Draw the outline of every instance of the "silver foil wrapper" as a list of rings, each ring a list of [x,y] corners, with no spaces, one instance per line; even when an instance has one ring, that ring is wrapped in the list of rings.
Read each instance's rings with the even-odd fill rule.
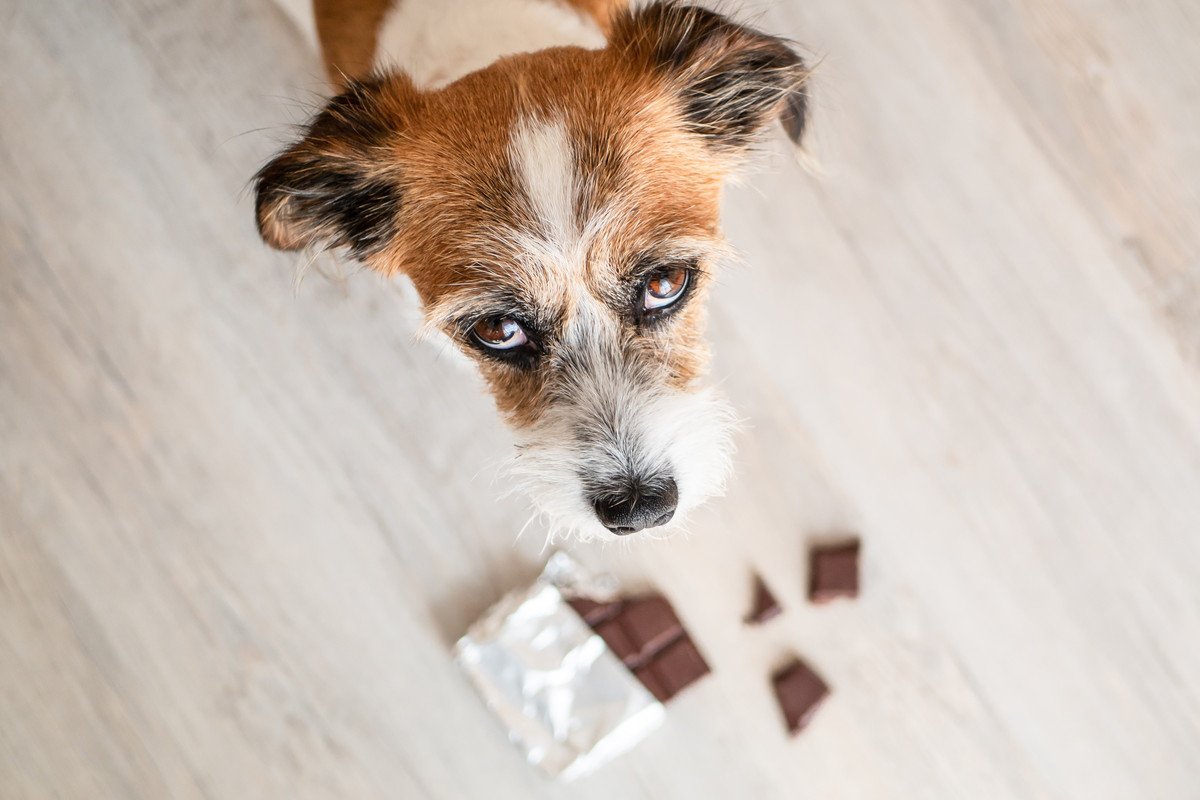
[[[664,707],[653,697],[568,604],[566,599],[582,595],[602,600],[615,594],[615,584],[608,578],[590,576],[564,553],[555,553],[534,585],[507,595],[480,618],[456,644],[457,660],[528,760],[550,774],[566,781],[592,770],[630,748],[663,722]]]

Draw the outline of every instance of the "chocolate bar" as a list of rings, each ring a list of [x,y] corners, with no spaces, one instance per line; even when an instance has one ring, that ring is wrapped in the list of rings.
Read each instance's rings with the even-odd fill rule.
[[[583,598],[572,599],[571,605],[606,643],[610,649],[660,702],[665,702],[711,671],[708,665],[665,597],[655,594],[602,604]]]
[[[826,603],[840,597],[853,598],[859,595],[859,565],[860,543],[856,540],[848,543],[816,547],[811,550],[808,595],[810,600],[815,603]]]
[[[524,750],[527,762],[565,780],[587,773],[635,745],[664,720],[664,707],[655,699],[663,690],[647,689],[597,636],[584,619],[603,620],[622,607],[621,603],[584,605],[570,598],[589,588],[596,597],[609,597],[610,578],[589,573],[563,552],[552,555],[540,577],[531,585],[509,593],[481,616],[456,644],[456,659],[489,707],[503,724],[509,737]],[[662,678],[670,686],[671,674]]]
[[[800,660],[796,659],[772,676],[772,680],[779,705],[784,716],[789,733],[795,735],[808,725],[819,706],[829,694],[829,688],[819,676]]]

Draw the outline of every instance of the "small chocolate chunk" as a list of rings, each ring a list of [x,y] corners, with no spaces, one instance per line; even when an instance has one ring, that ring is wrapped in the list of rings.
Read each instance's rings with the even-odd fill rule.
[[[622,601],[618,600],[607,602],[602,602],[583,597],[577,597],[568,601],[569,605],[580,615],[589,626],[593,628],[615,616],[621,609]]]
[[[669,602],[662,595],[653,595],[627,601],[618,618],[630,638],[638,649],[640,655],[643,660],[650,657],[682,635],[683,631],[682,625]]]
[[[807,726],[817,709],[829,694],[829,688],[820,677],[802,662],[797,659],[775,674],[772,679],[778,702],[784,716],[789,733],[794,735]]]
[[[813,548],[810,554],[809,599],[815,603],[825,603],[840,597],[854,598],[859,595],[859,564],[860,542],[856,540],[848,543]]]
[[[755,575],[754,597],[752,609],[745,621],[749,624],[761,624],[779,615],[782,609],[777,600],[767,587],[761,576]]]

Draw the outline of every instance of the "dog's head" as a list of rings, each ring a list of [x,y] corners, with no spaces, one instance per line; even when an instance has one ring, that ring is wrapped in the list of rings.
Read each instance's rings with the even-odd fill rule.
[[[313,119],[304,138],[263,168],[256,180],[258,224],[263,238],[276,248],[342,247],[375,270],[409,275],[422,299],[429,326],[442,331],[475,359],[520,442],[513,472],[558,532],[623,534],[664,524],[720,489],[727,471],[731,414],[712,392],[697,385],[708,360],[704,341],[705,295],[724,247],[717,218],[722,184],[763,130],[779,118],[793,140],[799,140],[805,122],[805,67],[786,43],[699,8],[659,3],[616,19],[606,49],[558,48],[506,58],[436,91],[421,91],[402,73],[354,83]]]

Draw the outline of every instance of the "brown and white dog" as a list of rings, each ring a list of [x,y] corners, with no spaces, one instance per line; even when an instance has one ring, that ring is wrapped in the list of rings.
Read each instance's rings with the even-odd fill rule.
[[[722,184],[775,119],[797,143],[805,127],[807,69],[784,40],[752,30],[710,10],[665,1],[630,10],[624,0],[315,0],[315,18],[326,67],[340,91],[309,124],[303,137],[256,175],[256,219],[263,239],[277,249],[342,248],[375,271],[409,276],[420,296],[429,329],[442,332],[475,360],[519,442],[512,471],[556,534],[625,534],[668,523],[721,489],[728,470],[732,414],[723,400],[699,383],[706,367],[705,295],[724,248],[718,217]]]

